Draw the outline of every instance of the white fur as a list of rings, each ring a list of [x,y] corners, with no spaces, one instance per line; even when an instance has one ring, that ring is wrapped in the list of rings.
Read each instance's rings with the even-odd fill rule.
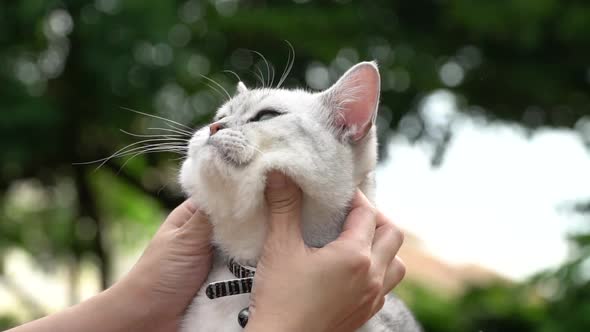
[[[292,178],[302,188],[302,232],[306,243],[311,246],[322,246],[336,238],[340,232],[351,199],[358,186],[372,201],[374,194],[373,174],[377,159],[376,136],[374,125],[363,138],[353,143],[347,140],[346,130],[355,131],[357,127],[343,128],[335,126],[342,106],[347,100],[335,100],[333,94],[334,88],[321,93],[313,93],[302,90],[270,89],[249,89],[239,83],[237,94],[218,110],[216,118],[225,128],[212,135],[208,126],[197,131],[189,144],[189,154],[180,171],[180,181],[185,191],[209,216],[214,229],[213,240],[218,250],[213,269],[206,283],[236,278],[225,267],[226,258],[231,257],[244,264],[255,265],[260,254],[267,228],[267,211],[263,194],[267,173],[271,170],[280,170]],[[237,321],[237,312],[248,306],[249,294],[226,297],[210,300],[204,295],[205,283],[185,316],[181,331],[241,331]],[[246,122],[262,109],[272,109],[286,113],[278,117],[258,122]],[[372,69],[379,80],[375,63],[360,63],[349,71]],[[353,82],[346,82],[351,84],[351,92],[363,91]],[[376,112],[376,99],[370,113]],[[364,96],[354,95],[358,99]]]

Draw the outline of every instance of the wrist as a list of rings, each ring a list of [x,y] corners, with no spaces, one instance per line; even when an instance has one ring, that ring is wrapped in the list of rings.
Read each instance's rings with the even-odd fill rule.
[[[119,320],[122,325],[121,331],[143,331],[147,332],[154,331],[175,331],[177,327],[178,319],[158,310],[156,302],[151,291],[148,287],[144,287],[141,282],[133,283],[126,277],[98,296],[103,296],[105,305],[110,307],[115,316],[121,317]]]

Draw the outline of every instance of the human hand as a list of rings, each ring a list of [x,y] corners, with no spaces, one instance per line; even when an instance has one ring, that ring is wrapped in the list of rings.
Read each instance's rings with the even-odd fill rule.
[[[405,273],[405,267],[396,255],[403,241],[403,234],[382,214],[375,209],[359,190],[352,201],[352,208],[339,238],[320,249],[306,247],[301,236],[301,192],[292,181],[279,173],[273,172],[269,175],[266,196],[270,211],[269,232],[257,267],[250,308],[251,316],[246,331],[355,331],[383,307],[385,295],[400,282]]]
[[[188,199],[170,213],[155,235],[139,260],[129,273],[108,291],[117,294],[113,297],[129,301],[130,306],[142,311],[140,316],[147,317],[144,321],[146,330],[160,331],[164,330],[175,331],[186,309],[206,279],[212,264],[211,227],[206,217]]]
[[[185,201],[170,214],[161,226],[140,259],[133,268],[125,277],[110,288],[79,304],[59,312],[20,326],[10,331],[19,332],[62,331],[66,332],[83,331],[91,332],[106,331],[116,332],[131,331],[177,331],[179,323],[185,310],[208,275],[212,261],[212,249],[210,245],[211,227],[207,220],[189,201]]]

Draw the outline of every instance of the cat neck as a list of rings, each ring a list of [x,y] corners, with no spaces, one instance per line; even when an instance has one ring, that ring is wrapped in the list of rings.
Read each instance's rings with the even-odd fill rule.
[[[238,221],[227,214],[214,214],[210,216],[213,227],[213,242],[226,259],[232,258],[243,264],[255,266],[260,256],[267,233],[268,227],[267,223],[268,217],[266,205],[262,204],[260,208],[252,211],[249,215],[245,216]],[[334,202],[321,202],[303,193],[302,200],[302,236],[307,246],[314,247],[321,247],[332,241],[340,234],[343,222],[347,212],[347,201],[339,206],[335,206]]]

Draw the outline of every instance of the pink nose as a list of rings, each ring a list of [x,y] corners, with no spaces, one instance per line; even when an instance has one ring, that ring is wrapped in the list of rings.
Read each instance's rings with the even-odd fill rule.
[[[210,131],[210,136],[214,135],[216,133],[220,130],[226,128],[220,123],[213,123],[209,125]]]

